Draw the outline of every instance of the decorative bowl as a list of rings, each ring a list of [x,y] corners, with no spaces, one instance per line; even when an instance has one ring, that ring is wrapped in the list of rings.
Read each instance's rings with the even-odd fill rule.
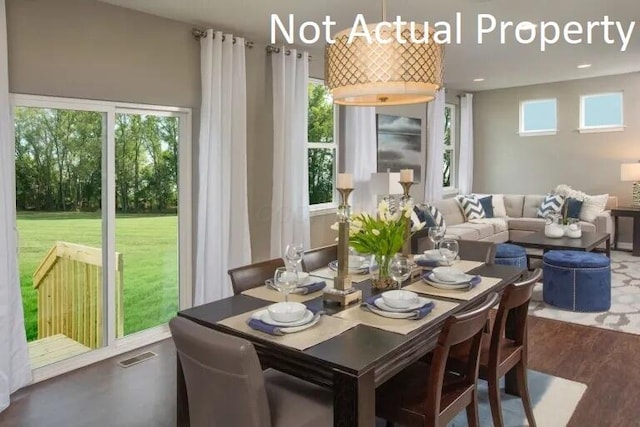
[[[403,290],[392,290],[381,293],[384,303],[390,307],[398,309],[403,309],[411,306],[416,304],[419,300],[418,295],[414,292]]]
[[[432,270],[434,277],[438,280],[445,282],[454,282],[461,279],[465,276],[464,272],[454,267],[437,267]]]
[[[267,307],[268,312],[271,318],[276,321],[285,323],[294,322],[301,319],[305,314],[307,308],[304,304],[296,302],[278,302],[280,303],[273,304]]]

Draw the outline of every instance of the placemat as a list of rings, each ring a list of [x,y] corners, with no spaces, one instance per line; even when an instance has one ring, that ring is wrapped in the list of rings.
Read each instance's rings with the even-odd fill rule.
[[[310,276],[329,279],[334,279],[338,273],[336,271],[332,270],[328,267],[326,267],[310,272]],[[353,283],[359,283],[369,279],[373,276],[369,273],[365,274],[350,274]]]
[[[362,309],[358,306],[339,312],[332,316],[352,321],[372,327],[385,330],[399,334],[406,335],[439,317],[451,311],[460,304],[448,301],[433,300],[435,304],[434,308],[430,314],[419,320],[397,319],[389,318],[378,315]]]
[[[436,288],[428,284],[421,280],[415,282],[403,288],[421,294],[467,301],[472,299],[478,295],[497,285],[502,279],[499,278],[485,277],[483,275],[481,283],[480,283],[472,289],[468,291],[446,290]]]
[[[284,294],[276,290],[269,288],[266,286],[260,286],[242,292],[241,294],[244,295],[253,297],[268,301],[277,302],[284,302]],[[289,294],[289,301],[296,302],[305,302],[314,299],[323,295],[323,290],[304,295],[300,294]],[[327,284],[327,288],[333,288],[333,280],[322,278],[311,277],[312,282],[323,281]]]
[[[460,260],[455,262],[450,266],[465,272],[467,272],[484,265],[486,263],[475,261],[464,260]]]
[[[254,330],[247,325],[247,321],[253,313],[265,309],[263,308],[222,320],[218,323],[246,334],[270,341],[289,347],[300,350],[304,350],[339,335],[344,332],[356,326],[357,322],[325,315],[320,320],[318,324],[308,329],[297,333],[287,334],[280,336],[275,336],[262,332]]]

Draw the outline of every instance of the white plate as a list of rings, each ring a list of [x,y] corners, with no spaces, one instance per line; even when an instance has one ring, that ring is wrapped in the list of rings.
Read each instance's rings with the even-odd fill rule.
[[[422,279],[429,285],[439,289],[448,290],[455,290],[466,289],[469,285],[469,281],[464,282],[460,283],[443,283],[438,281],[434,279],[433,274],[434,273],[430,273],[427,277],[427,279]]]
[[[443,258],[439,250],[435,249],[431,249],[433,250],[428,250],[423,252],[422,258],[428,260],[442,260]]]
[[[437,267],[432,270],[432,274],[433,280],[440,283],[455,284],[469,281],[473,276],[469,275],[462,271],[454,267]],[[442,276],[446,276],[451,277],[446,279]]]
[[[432,300],[422,297],[418,297],[418,302],[410,307],[403,309],[399,309],[391,307],[385,304],[383,298],[379,298],[374,301],[374,305],[378,308],[385,311],[399,313],[404,313],[416,310],[422,307]]]
[[[292,327],[300,326],[304,325],[312,320],[314,316],[312,311],[306,309],[305,313],[301,319],[297,321],[291,322],[280,322],[272,319],[267,310],[264,310],[264,312],[259,312],[259,319],[265,323],[273,326]]]
[[[348,272],[354,274],[365,274],[369,272],[369,265],[367,264],[362,264],[361,266],[357,267],[349,266]],[[337,261],[333,261],[329,263],[329,268],[333,271],[337,271],[338,267],[338,265]]]

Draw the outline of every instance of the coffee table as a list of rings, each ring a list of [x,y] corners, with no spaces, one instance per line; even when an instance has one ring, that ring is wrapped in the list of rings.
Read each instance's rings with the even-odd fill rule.
[[[597,232],[582,232],[582,236],[578,238],[560,237],[562,238],[550,238],[544,235],[544,231],[539,231],[526,236],[513,238],[510,242],[527,248],[542,249],[543,253],[552,250],[573,250],[591,252],[589,251],[604,252],[610,259],[611,243],[609,233]],[[541,258],[542,256],[534,254],[527,254],[528,258]],[[602,243],[605,243],[605,249],[598,248]]]

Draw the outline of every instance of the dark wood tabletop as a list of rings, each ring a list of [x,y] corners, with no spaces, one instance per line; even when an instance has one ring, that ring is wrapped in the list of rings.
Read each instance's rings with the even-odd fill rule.
[[[583,231],[581,238],[570,238],[565,236],[560,238],[552,238],[545,236],[544,231],[539,231],[529,235],[520,237],[514,237],[511,242],[524,247],[548,250],[554,249],[559,250],[569,250],[592,251],[596,249],[601,244],[605,243],[605,252],[610,256],[610,237],[609,233],[597,232],[589,232]]]
[[[524,270],[516,267],[497,265],[485,265],[470,272],[474,274],[502,279],[499,284],[468,301],[450,300],[460,303],[453,311],[437,318],[406,336],[363,325],[359,325],[337,336],[303,351],[298,350],[226,327],[216,322],[266,306],[273,303],[243,295],[239,295],[179,312],[178,315],[213,329],[242,337],[252,342],[264,367],[270,367],[334,390],[334,426],[372,426],[375,422],[375,388],[434,348],[439,334],[447,316],[473,307],[483,301],[489,292],[503,290],[506,285],[515,281],[523,274]],[[188,403],[182,370],[178,358],[178,426],[188,426]],[[345,309],[325,302],[320,297],[304,303],[311,308],[322,309],[329,314]],[[371,295],[370,283],[366,281],[355,286],[363,290],[365,298]],[[515,394],[514,378],[507,378],[508,392]]]

